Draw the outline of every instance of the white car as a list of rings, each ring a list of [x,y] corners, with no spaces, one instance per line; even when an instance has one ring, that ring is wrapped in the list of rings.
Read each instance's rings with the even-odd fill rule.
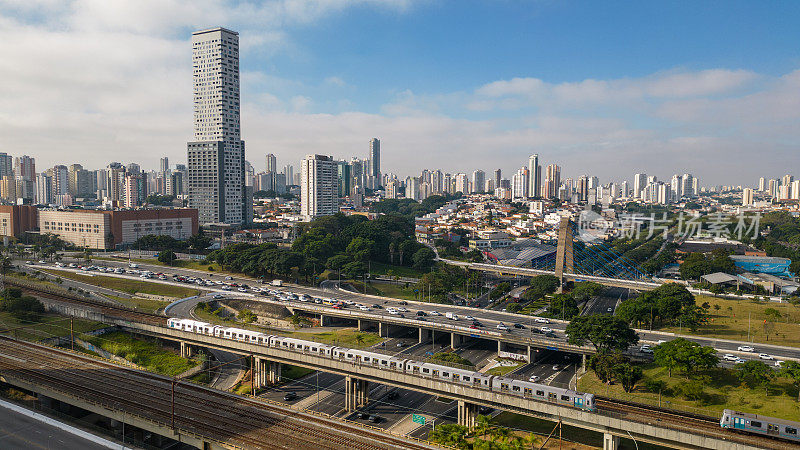
[[[475,320],[475,318],[469,315],[466,315],[465,318],[466,320],[470,320],[471,321]]]
[[[742,358],[737,358],[734,363],[737,364],[743,364],[747,362],[748,361]]]
[[[400,313],[399,312],[397,309],[393,308],[389,307],[391,308],[387,308],[386,311],[390,314],[396,315]]]
[[[753,352],[754,350],[754,348],[750,346],[739,346],[738,349],[738,351],[745,352]]]
[[[371,311],[371,309],[367,306],[363,306],[363,305],[359,307],[360,310],[365,311]]]
[[[542,333],[549,333],[553,331],[551,328],[547,327],[541,327],[541,329],[540,329]]]
[[[343,303],[349,306],[351,306],[355,304],[355,302],[351,300],[343,300]]]
[[[645,353],[651,354],[654,352],[651,347],[647,344],[641,345],[640,352]]]
[[[536,319],[535,317],[535,322],[540,323],[550,324],[551,323],[549,319],[545,318],[543,318],[537,317]]]
[[[771,355],[765,353],[761,353],[760,355],[759,353],[759,358],[763,360],[774,360],[774,357]]]
[[[723,354],[723,359],[727,361],[735,361],[739,359],[739,358],[734,355],[730,354],[725,354],[724,356]]]
[[[408,312],[408,309],[407,309],[403,307],[399,307],[398,306],[397,311],[402,312]]]
[[[434,316],[441,316],[441,314],[439,312],[435,311],[431,311],[430,310],[429,315]]]
[[[539,376],[535,375],[531,375],[529,378],[529,382],[537,382],[540,378]]]
[[[775,367],[782,367],[785,361],[781,360],[776,360],[774,364]]]
[[[499,323],[496,328],[502,330],[506,331],[509,330],[508,326],[502,323]]]

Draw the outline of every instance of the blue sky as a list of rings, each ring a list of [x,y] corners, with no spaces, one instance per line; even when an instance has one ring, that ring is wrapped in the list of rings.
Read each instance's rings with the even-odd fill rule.
[[[260,2],[197,0],[0,0],[0,31],[17,39],[0,39],[0,99],[0,151],[36,156],[40,171],[53,164],[79,162],[90,168],[104,167],[110,160],[135,161],[152,168],[164,154],[175,163],[185,161],[185,142],[191,138],[191,67],[189,38],[192,30],[222,25],[240,32],[242,47],[242,133],[247,145],[247,158],[262,171],[265,153],[276,153],[280,165],[297,163],[307,153],[365,157],[370,137],[382,138],[384,172],[407,176],[429,167],[455,173],[502,168],[507,178],[534,153],[539,153],[542,162],[563,165],[562,176],[597,175],[603,182],[630,179],[636,171],[667,178],[674,173],[692,172],[705,184],[753,185],[759,176],[778,177],[800,164],[800,2],[660,2],[461,0],[271,0]]]

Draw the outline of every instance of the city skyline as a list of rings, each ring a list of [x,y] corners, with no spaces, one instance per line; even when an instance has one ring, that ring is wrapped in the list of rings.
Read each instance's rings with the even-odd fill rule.
[[[740,180],[782,176],[783,168],[797,165],[799,78],[790,42],[795,42],[797,30],[773,19],[794,14],[797,6],[785,4],[762,9],[738,2],[726,7],[752,19],[729,44],[712,36],[732,25],[729,18],[715,17],[715,9],[677,6],[662,11],[663,29],[651,33],[638,23],[630,33],[642,35],[632,50],[617,41],[625,36],[613,33],[603,45],[605,62],[593,65],[578,58],[598,45],[589,39],[593,32],[611,33],[607,25],[588,23],[583,16],[595,10],[591,5],[534,5],[516,17],[521,6],[505,5],[486,15],[486,24],[473,24],[487,42],[476,47],[474,56],[454,51],[438,36],[429,32],[413,38],[428,50],[420,56],[395,47],[396,62],[371,47],[345,66],[320,49],[331,50],[334,55],[353,45],[357,33],[347,30],[351,21],[369,19],[371,26],[405,34],[414,23],[431,21],[458,8],[450,1],[435,6],[412,1],[353,2],[280,9],[280,3],[267,2],[250,9],[236,3],[192,13],[188,4],[177,3],[171,11],[136,8],[67,7],[42,13],[22,6],[0,6],[6,20],[1,27],[22,37],[20,46],[0,46],[0,57],[14,64],[3,92],[13,118],[0,125],[7,154],[33,154],[44,168],[58,163],[58,155],[67,152],[91,165],[110,148],[121,155],[134,154],[143,166],[154,167],[163,155],[180,162],[191,133],[190,61],[185,51],[192,30],[222,25],[242,33],[242,128],[248,139],[248,161],[261,168],[268,152],[297,167],[309,149],[339,158],[363,153],[363,141],[377,135],[383,142],[383,170],[412,175],[427,167],[446,167],[451,173],[499,169],[512,174],[533,152],[560,165],[565,174],[593,173],[603,179],[624,179],[655,164],[667,174],[690,170],[710,185],[735,184]],[[490,33],[500,17],[514,17],[506,26],[517,33],[541,25],[540,38],[521,43]],[[459,78],[448,84],[413,71],[393,70],[399,62]],[[488,61],[489,47],[503,55],[512,50],[541,58],[504,58],[495,64],[473,64]],[[573,38],[565,42],[554,28],[575,21],[581,25]],[[708,21],[706,29],[679,21],[692,10]],[[380,77],[347,70],[370,61]],[[640,6],[621,12],[631,21],[654,7]],[[688,34],[669,46],[660,40],[680,29]],[[55,17],[64,18],[65,28],[56,32],[50,25]],[[48,42],[55,42],[61,54],[42,53]],[[771,156],[746,164],[739,163],[765,151]],[[466,10],[485,12],[487,6],[475,1]],[[770,22],[770,37],[760,37],[759,31]],[[276,15],[261,28],[255,25],[268,14]],[[451,53],[453,58],[436,58],[436,67],[430,57]],[[122,49],[127,60],[111,57]],[[564,50],[564,57],[552,54],[554,49]],[[422,153],[426,160],[407,156]],[[51,145],[58,135],[59,150]]]

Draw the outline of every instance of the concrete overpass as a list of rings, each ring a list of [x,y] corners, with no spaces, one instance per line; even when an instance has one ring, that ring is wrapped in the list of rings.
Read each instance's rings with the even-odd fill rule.
[[[350,362],[332,359],[305,352],[276,348],[185,332],[173,329],[119,320],[111,320],[117,325],[134,332],[179,342],[186,353],[193,347],[213,348],[252,357],[256,363],[256,381],[263,383],[266,378],[277,379],[278,364],[288,364],[343,375],[346,379],[346,407],[351,410],[367,401],[368,383],[373,382],[458,400],[458,423],[474,427],[478,406],[485,406],[567,424],[599,432],[604,434],[604,450],[615,450],[620,437],[631,437],[639,441],[679,448],[712,449],[777,448],[771,439],[746,437],[719,428],[718,424],[689,420],[653,420],[624,408],[613,410],[600,408],[596,413],[494,391],[450,383],[427,377]]]

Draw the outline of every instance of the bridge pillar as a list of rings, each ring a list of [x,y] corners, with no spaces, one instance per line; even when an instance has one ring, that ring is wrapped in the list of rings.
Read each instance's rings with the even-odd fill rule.
[[[322,327],[326,326],[326,324],[330,322],[330,320],[326,320],[326,316],[322,314],[320,314],[320,326]]]
[[[268,362],[269,366],[268,376],[268,380],[270,384],[275,384],[280,382],[281,380],[282,365],[278,362]]]
[[[531,346],[527,346],[527,359],[528,363],[529,363],[533,362],[532,357],[532,348]]]
[[[390,324],[385,324],[379,321],[378,326],[378,331],[379,337],[388,337],[389,325]]]
[[[181,341],[180,344],[180,356],[183,358],[191,358],[192,354],[192,350],[191,345],[185,342]]]
[[[431,336],[432,330],[428,330],[420,327],[419,330],[419,336],[418,343],[422,343],[426,341]]]
[[[358,331],[361,332],[365,331],[366,329],[366,325],[364,320],[358,319]]]
[[[457,413],[457,424],[468,427],[469,429],[473,429],[476,424],[476,418],[478,410],[477,405],[471,404],[466,402],[462,400],[458,400]]]
[[[497,341],[498,346],[497,348],[498,354],[498,358],[500,352],[503,351],[504,347],[503,342],[501,341]]]
[[[367,404],[368,400],[368,381],[356,379],[350,376],[345,376],[345,410],[349,412],[353,411],[359,407]]]
[[[451,332],[451,345],[450,345],[453,350],[457,349],[463,342],[464,336],[454,333]]]
[[[609,433],[604,433],[603,442],[603,450],[617,450],[619,445],[619,437]]]
[[[555,276],[560,280],[561,284],[557,292],[561,294],[564,280],[563,276],[565,269],[569,273],[574,273],[573,250],[573,234],[571,225],[571,221],[569,217],[562,217],[559,228],[558,234],[556,260],[555,263]]]

